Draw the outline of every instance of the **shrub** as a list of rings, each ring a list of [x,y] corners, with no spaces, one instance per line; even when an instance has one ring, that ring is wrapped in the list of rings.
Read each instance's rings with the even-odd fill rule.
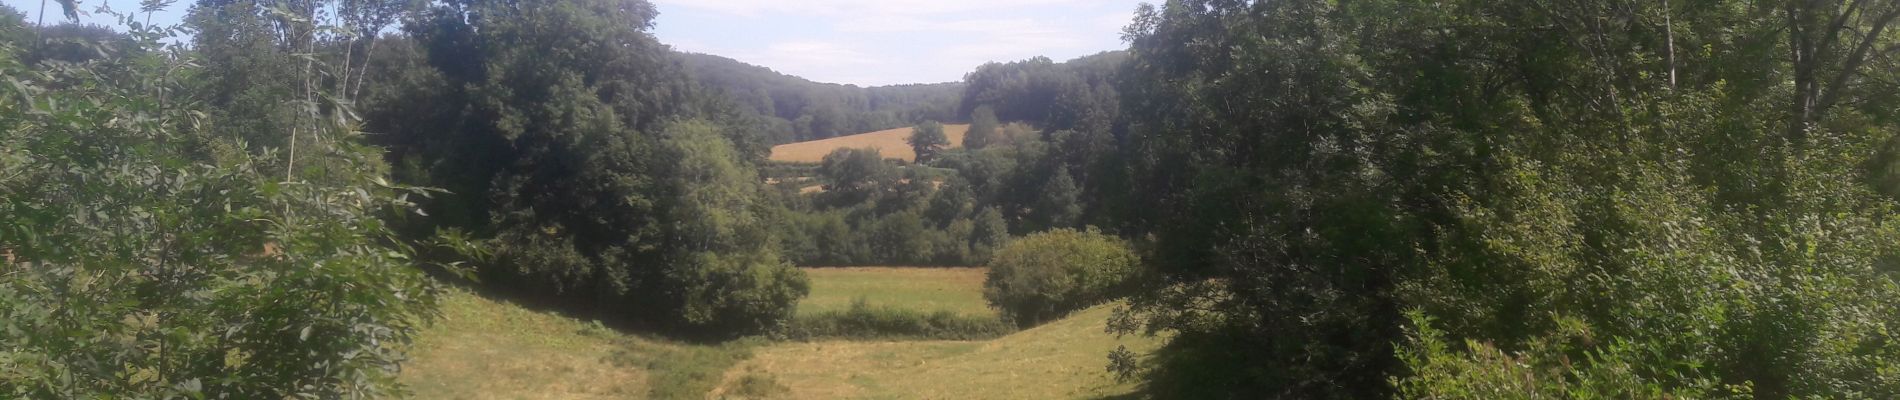
[[[207,110],[196,104],[152,94],[198,85],[196,59],[161,54],[157,28],[131,28],[138,47],[132,58],[91,61],[60,68],[31,70],[9,58],[0,42],[0,75],[12,77],[17,96],[0,100],[0,308],[0,398],[378,398],[394,396],[395,378],[405,345],[434,310],[435,287],[417,269],[379,216],[411,207],[403,198],[421,191],[387,185],[380,152],[359,144],[343,127],[323,122],[310,123],[297,141],[309,149],[294,159],[272,152],[248,152],[240,138],[219,135],[214,122],[200,123]],[[274,132],[294,132],[289,126],[274,126]]]
[[[1058,229],[1030,235],[1007,245],[990,260],[984,293],[991,306],[1000,309],[1007,318],[1024,327],[1033,326],[1113,298],[1127,276],[1134,271],[1139,260],[1125,241],[1091,230]]]
[[[1392,379],[1401,398],[1423,399],[1554,398],[1650,398],[1743,399],[1746,387],[1724,387],[1703,375],[1703,371],[1658,357],[1656,352],[1643,351],[1638,343],[1616,340],[1605,346],[1590,345],[1595,335],[1583,321],[1570,318],[1557,319],[1559,330],[1555,336],[1534,338],[1523,352],[1507,352],[1489,343],[1467,340],[1460,349],[1447,341],[1445,331],[1432,327],[1433,321],[1423,313],[1417,311],[1407,314],[1412,326],[1406,342],[1396,353],[1412,376]],[[1683,380],[1682,385],[1666,385],[1644,376],[1656,373],[1672,375]],[[1573,354],[1581,354],[1586,362],[1573,362]]]

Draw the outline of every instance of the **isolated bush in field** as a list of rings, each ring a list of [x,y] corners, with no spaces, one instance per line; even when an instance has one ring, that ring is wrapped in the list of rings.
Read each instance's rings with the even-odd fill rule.
[[[907,141],[912,147],[916,155],[917,162],[921,164],[932,160],[950,143],[941,123],[933,121],[928,121],[916,126]]]
[[[1058,229],[1030,235],[1006,245],[990,260],[984,294],[990,305],[1002,311],[1005,317],[1024,327],[1037,325],[1113,298],[1116,291],[1136,268],[1138,259],[1125,241],[1091,230]]]

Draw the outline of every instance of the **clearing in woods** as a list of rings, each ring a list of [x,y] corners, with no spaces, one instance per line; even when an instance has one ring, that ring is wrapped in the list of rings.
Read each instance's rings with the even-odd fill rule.
[[[458,289],[444,295],[441,319],[424,330],[413,345],[401,379],[419,399],[681,399],[720,398],[943,398],[980,399],[1113,397],[1135,391],[1134,385],[1117,382],[1106,370],[1108,353],[1120,346],[1144,355],[1160,345],[1160,339],[1133,336],[1118,338],[1103,332],[1111,306],[1097,307],[1055,322],[988,341],[858,341],[774,342],[748,340],[720,345],[685,344],[614,331],[593,323],[497,301]],[[929,311],[950,310],[966,313],[992,313],[981,300],[982,268],[819,268],[809,270],[813,283],[812,297],[801,303],[800,312],[848,307],[850,299],[862,296],[871,304]]]
[[[824,156],[839,148],[876,148],[887,158],[903,160],[907,162],[915,162],[916,155],[907,141],[913,130],[910,126],[880,131],[774,146],[769,160],[781,162],[820,163]],[[966,124],[951,125],[947,124],[942,127],[951,144],[946,148],[959,148],[970,126]]]

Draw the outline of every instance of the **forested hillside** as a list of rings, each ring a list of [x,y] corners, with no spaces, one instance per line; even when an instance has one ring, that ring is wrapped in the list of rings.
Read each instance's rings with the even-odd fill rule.
[[[845,135],[904,127],[925,121],[951,121],[959,119],[956,110],[963,85],[959,83],[939,83],[868,87],[814,82],[720,56],[694,53],[675,53],[701,86],[721,93],[750,114],[762,118],[755,127],[770,143],[777,144],[816,140]]]
[[[811,82],[717,56],[677,53],[651,33],[659,9],[646,0],[303,1],[206,0],[190,5],[179,28],[146,23],[165,3],[148,1],[113,27],[40,26],[3,7],[0,14],[0,398],[375,398],[399,396],[408,346],[436,316],[444,285],[488,315],[530,315],[516,303],[574,316],[601,349],[627,342],[648,347],[633,357],[537,353],[565,364],[666,371],[650,392],[693,399],[708,391],[787,394],[766,369],[815,394],[918,379],[838,369],[920,370],[926,360],[957,360],[955,372],[1025,377],[1052,371],[1113,371],[1133,397],[1314,399],[1665,398],[1900,398],[1900,59],[1900,3],[1877,1],[1174,0],[1137,9],[1123,36],[1128,48],[1060,63],[1042,57],[979,66],[960,83],[864,88]],[[798,312],[819,278],[793,265],[984,266],[956,298],[982,297],[995,315],[879,307],[852,296],[889,287],[826,294],[835,310]],[[813,165],[766,162],[770,144],[909,126],[914,161],[889,161],[875,150],[838,148]],[[809,346],[803,340],[993,339],[1055,321],[1034,347],[1062,366],[1009,362],[987,342]],[[785,360],[824,360],[823,348],[963,352],[969,355],[876,354],[821,368],[783,368]],[[537,339],[492,321],[457,325],[452,338]],[[1085,349],[1056,343],[1108,343],[1109,335],[1148,335],[1160,348]],[[470,345],[425,341],[442,361]],[[463,388],[445,372],[423,379],[435,388]],[[1004,397],[1037,391],[987,387],[970,392]],[[957,147],[942,122],[970,123]],[[749,363],[752,348],[788,343]],[[884,273],[882,282],[929,274]]]

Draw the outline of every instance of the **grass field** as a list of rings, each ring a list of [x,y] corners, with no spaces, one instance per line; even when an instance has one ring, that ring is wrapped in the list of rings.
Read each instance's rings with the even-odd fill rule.
[[[785,162],[820,163],[824,156],[838,148],[878,148],[886,158],[899,159],[915,162],[916,154],[906,141],[913,129],[909,127],[901,128],[831,138],[820,140],[779,145],[772,148],[770,160]],[[950,142],[949,148],[959,148],[970,127],[966,123],[956,125],[944,125],[944,131]]]
[[[1118,338],[1103,332],[1112,306],[1103,306],[1075,314],[1069,318],[990,341],[819,342],[779,344],[757,350],[753,358],[726,372],[723,384],[714,392],[714,396],[744,394],[768,398],[825,399],[1096,399],[1126,395],[1136,390],[1136,384],[1119,382],[1106,370],[1108,353],[1120,346],[1144,355],[1160,345],[1159,339],[1140,337]]]
[[[847,310],[853,300],[862,296],[870,305],[902,308],[923,312],[950,311],[967,316],[984,316],[997,314],[982,298],[982,287],[986,271],[982,268],[908,268],[886,267],[837,267],[833,268],[803,268],[811,279],[812,289],[809,297],[800,302],[798,312],[801,316],[822,312]]]
[[[1110,308],[1099,307],[1050,324],[986,341],[865,341],[771,342],[748,340],[719,345],[683,344],[619,332],[591,323],[455,290],[443,298],[443,318],[423,331],[413,347],[400,379],[420,399],[560,399],[865,398],[883,399],[1098,398],[1128,393],[1134,385],[1116,382],[1106,370],[1107,353],[1121,345],[1143,354],[1159,345],[1150,338],[1116,338],[1102,332]],[[949,310],[965,313],[991,313],[980,297],[982,269],[884,268],[810,268],[814,296],[801,305],[800,314],[848,308],[852,298],[862,296],[873,304],[926,311]]]
[[[423,331],[411,349],[399,380],[413,390],[416,399],[698,399],[716,384],[723,371],[749,356],[753,343],[736,343],[723,346],[686,345],[628,335],[591,323],[489,299],[461,290],[452,290],[442,301],[443,318]]]

